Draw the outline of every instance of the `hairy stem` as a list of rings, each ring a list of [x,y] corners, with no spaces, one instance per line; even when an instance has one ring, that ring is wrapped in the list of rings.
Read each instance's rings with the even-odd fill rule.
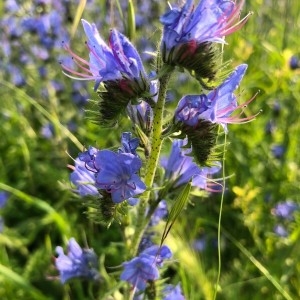
[[[159,78],[159,90],[158,99],[154,109],[153,124],[151,138],[151,150],[150,155],[148,159],[145,171],[145,183],[147,187],[147,190],[141,199],[139,205],[138,210],[137,221],[132,243],[131,248],[132,255],[136,255],[138,251],[138,247],[141,240],[147,224],[151,216],[146,217],[145,212],[146,212],[147,204],[149,201],[151,193],[151,189],[153,185],[160,154],[163,139],[162,136],[163,114],[164,110],[166,95],[168,83],[172,72],[168,72]]]

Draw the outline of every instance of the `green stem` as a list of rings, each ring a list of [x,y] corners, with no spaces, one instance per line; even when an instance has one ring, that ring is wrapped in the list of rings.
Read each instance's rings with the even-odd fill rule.
[[[145,215],[146,208],[150,198],[151,190],[156,172],[160,155],[161,148],[163,139],[162,136],[163,114],[164,110],[166,95],[168,83],[170,79],[171,73],[170,71],[162,76],[159,80],[159,90],[158,99],[154,109],[153,124],[151,138],[151,150],[150,155],[148,159],[145,171],[146,175],[144,181],[147,187],[147,190],[141,199],[139,204],[135,232],[132,242],[131,247],[131,255],[137,255],[138,247],[144,232],[147,224],[149,220]]]

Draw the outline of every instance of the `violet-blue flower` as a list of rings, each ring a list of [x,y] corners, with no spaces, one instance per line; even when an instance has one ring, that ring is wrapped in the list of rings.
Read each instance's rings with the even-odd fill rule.
[[[95,161],[96,166],[100,166],[100,169],[98,173],[96,173],[96,187],[100,189],[104,189],[111,194],[113,202],[118,203],[135,196],[144,192],[146,188],[145,184],[143,183],[137,173],[140,169],[142,165],[140,158],[130,153],[116,153],[109,150],[101,150],[96,154]]]
[[[153,117],[153,113],[152,109],[148,103],[142,100],[139,104],[135,105],[133,105],[129,104],[127,108],[127,113],[133,123],[137,125],[145,132],[149,132],[150,129],[152,124]]]
[[[69,73],[71,78],[73,73],[74,75],[87,80],[95,80],[95,91],[101,82],[119,80],[123,78],[124,76],[131,79],[135,78],[140,79],[141,77],[146,78],[146,76],[142,62],[136,49],[127,38],[115,29],[111,29],[108,46],[101,37],[97,29],[95,24],[91,24],[82,18],[82,23],[87,39],[87,46],[89,51],[90,61],[88,62],[77,55],[65,44],[65,48],[72,56],[76,63],[82,71],[82,73],[71,69],[68,66],[61,64],[65,71]],[[126,90],[126,86],[122,87]]]
[[[95,173],[87,169],[86,166],[85,162],[80,160],[78,157],[75,161],[75,166],[71,166],[69,167],[73,169],[73,171],[70,176],[70,178],[71,182],[75,185],[77,189],[76,190],[78,194],[82,196],[93,195],[99,195],[97,188],[95,186]]]
[[[197,79],[203,84],[203,78],[213,80],[217,72],[217,62],[216,64],[217,55],[215,49],[212,44],[217,43],[225,43],[224,37],[240,29],[248,19],[249,14],[239,21],[239,14],[244,2],[243,0],[238,3],[226,0],[201,0],[196,9],[192,0],[187,0],[181,8],[174,6],[159,19],[164,26],[161,47],[163,61],[168,64],[182,67],[192,72]]]
[[[99,150],[97,148],[93,147],[90,146],[87,150],[79,154],[78,158],[85,163],[86,168],[90,171],[94,172],[95,173],[99,171],[100,170],[100,166],[98,165],[96,165],[95,158]]]
[[[243,112],[243,108],[252,101],[254,97],[242,104],[238,106],[236,97],[233,92],[237,89],[247,69],[247,64],[242,64],[235,68],[235,69],[227,78],[223,83],[206,95],[205,94],[199,95],[189,95],[182,98],[179,102],[175,112],[175,119],[189,126],[197,127],[199,120],[204,120],[221,125],[227,133],[227,124],[242,123],[248,122],[254,119],[257,115],[242,118],[240,117]],[[242,110],[240,114],[232,116],[230,114],[240,109]]]
[[[291,200],[286,200],[288,201],[278,203],[272,210],[272,212],[275,216],[280,217],[284,219],[292,220],[294,217],[293,215],[295,211],[299,209],[299,205],[293,201]]]
[[[284,146],[279,144],[276,144],[271,147],[271,151],[273,155],[276,159],[278,159],[282,158],[285,152],[285,148]]]
[[[244,1],[240,1],[240,3],[236,3],[232,1],[224,0],[201,0],[195,10],[193,0],[187,0],[185,4],[182,8],[174,7],[163,15],[160,19],[161,22],[164,26],[164,33],[163,41],[167,50],[170,51],[175,46],[181,44],[194,42],[198,44],[208,42],[226,43],[224,37],[236,31],[242,27],[247,20],[249,15],[239,21],[238,21],[241,8],[243,5]]]
[[[164,287],[163,292],[164,297],[163,300],[185,300],[185,298],[182,294],[181,288],[180,284],[177,284],[176,286],[169,284]]]
[[[55,250],[58,255],[55,261],[56,268],[57,268],[60,274],[60,279],[63,284],[68,280],[72,278],[79,277],[95,280],[99,279],[99,274],[97,270],[98,268],[97,257],[92,249],[82,249],[79,245],[74,238],[70,238],[68,245],[68,250],[67,255],[65,255],[62,247],[57,246]]]
[[[123,263],[124,270],[120,276],[121,280],[127,281],[133,285],[136,288],[141,291],[146,288],[146,284],[148,280],[155,280],[159,278],[159,272],[158,267],[162,267],[163,261],[172,257],[172,253],[170,249],[165,245],[161,247],[154,245],[149,248],[145,249],[139,256],[135,257],[131,260]]]
[[[160,201],[152,216],[151,217],[149,224],[149,227],[155,226],[156,225],[163,219],[168,215],[168,210],[167,203],[165,200],[161,200],[163,201]]]
[[[0,208],[3,208],[5,205],[7,201],[9,194],[5,191],[0,191]]]
[[[51,139],[53,137],[54,133],[54,128],[53,124],[49,123],[48,123],[44,125],[43,125],[40,131],[41,135],[45,138],[47,139]]]
[[[288,236],[288,232],[284,226],[280,224],[278,224],[274,227],[274,231],[278,236],[282,237],[286,237]]]
[[[297,58],[294,54],[290,59],[289,64],[291,70],[294,70],[300,68],[300,63],[298,57]]]
[[[146,254],[155,257],[155,262],[157,266],[162,267],[163,265],[164,260],[169,259],[173,256],[172,252],[168,246],[164,245],[160,247],[161,246],[156,245],[152,245],[151,247],[145,249],[142,253],[142,254]]]
[[[139,139],[137,138],[132,138],[132,133],[130,132],[124,132],[123,134],[122,132],[121,141],[122,147],[119,148],[119,153],[130,153],[136,155],[136,150],[139,145]]]
[[[194,162],[192,157],[188,155],[191,151],[191,149],[185,149],[183,148],[186,142],[185,140],[174,139],[172,145],[171,152],[168,159],[162,159],[161,164],[165,170],[165,178],[168,182],[173,181],[173,187],[178,187],[189,182],[192,179],[192,185],[209,191],[216,191],[216,183],[208,181],[208,176],[218,172],[221,168],[220,164],[216,162],[216,165],[211,167],[203,167],[201,168]]]
[[[155,263],[155,257],[146,254],[142,254],[136,257],[131,260],[123,263],[124,270],[120,277],[121,280],[126,281],[132,284],[136,288],[141,291],[145,289],[148,280],[155,280],[159,278],[159,271]]]
[[[5,191],[0,191],[0,209],[4,207],[7,201],[9,194]],[[3,230],[4,221],[2,217],[0,215],[0,234]]]

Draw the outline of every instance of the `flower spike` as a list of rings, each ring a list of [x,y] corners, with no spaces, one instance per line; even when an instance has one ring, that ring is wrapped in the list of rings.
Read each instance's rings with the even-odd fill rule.
[[[207,88],[203,81],[204,78],[209,81],[214,79],[217,72],[217,63],[218,53],[214,44],[217,43],[225,44],[225,36],[233,33],[241,28],[249,18],[249,14],[239,21],[240,11],[245,1],[243,0],[238,3],[226,0],[201,0],[197,7],[195,8],[192,0],[187,0],[185,4],[182,8],[174,7],[159,19],[164,26],[163,33],[163,38],[161,46],[163,61],[168,64],[185,68],[193,74]]]
[[[86,45],[89,52],[89,61],[82,58],[71,50],[69,46],[63,43],[63,47],[72,57],[73,61],[79,70],[74,70],[66,64],[61,63],[64,73],[71,78],[81,80],[91,80],[95,81],[94,90],[98,91],[99,101],[99,114],[96,119],[103,125],[109,127],[115,124],[120,114],[125,113],[127,105],[131,102],[136,105],[138,100],[143,97],[147,98],[150,94],[150,85],[149,80],[146,74],[140,57],[137,51],[131,42],[122,34],[115,29],[111,29],[108,44],[103,41],[97,29],[95,24],[91,24],[82,19],[82,23],[87,39]],[[99,89],[101,82],[104,88]]]

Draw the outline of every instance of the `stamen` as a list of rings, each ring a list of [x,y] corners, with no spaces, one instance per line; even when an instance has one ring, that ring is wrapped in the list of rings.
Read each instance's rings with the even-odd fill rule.
[[[85,81],[92,80],[100,81],[103,79],[102,78],[99,73],[99,67],[96,65],[92,64],[86,60],[82,58],[71,50],[69,46],[63,41],[62,44],[63,44],[63,48],[72,56],[72,59],[82,72],[76,71],[73,69],[60,62],[60,63],[62,67],[66,72],[63,71],[64,74],[70,78],[77,80],[87,80]],[[88,49],[95,57],[99,63],[101,68],[102,67],[106,65],[104,63],[97,54],[94,49],[93,49],[86,43]],[[77,76],[72,76],[72,75],[76,75]]]

